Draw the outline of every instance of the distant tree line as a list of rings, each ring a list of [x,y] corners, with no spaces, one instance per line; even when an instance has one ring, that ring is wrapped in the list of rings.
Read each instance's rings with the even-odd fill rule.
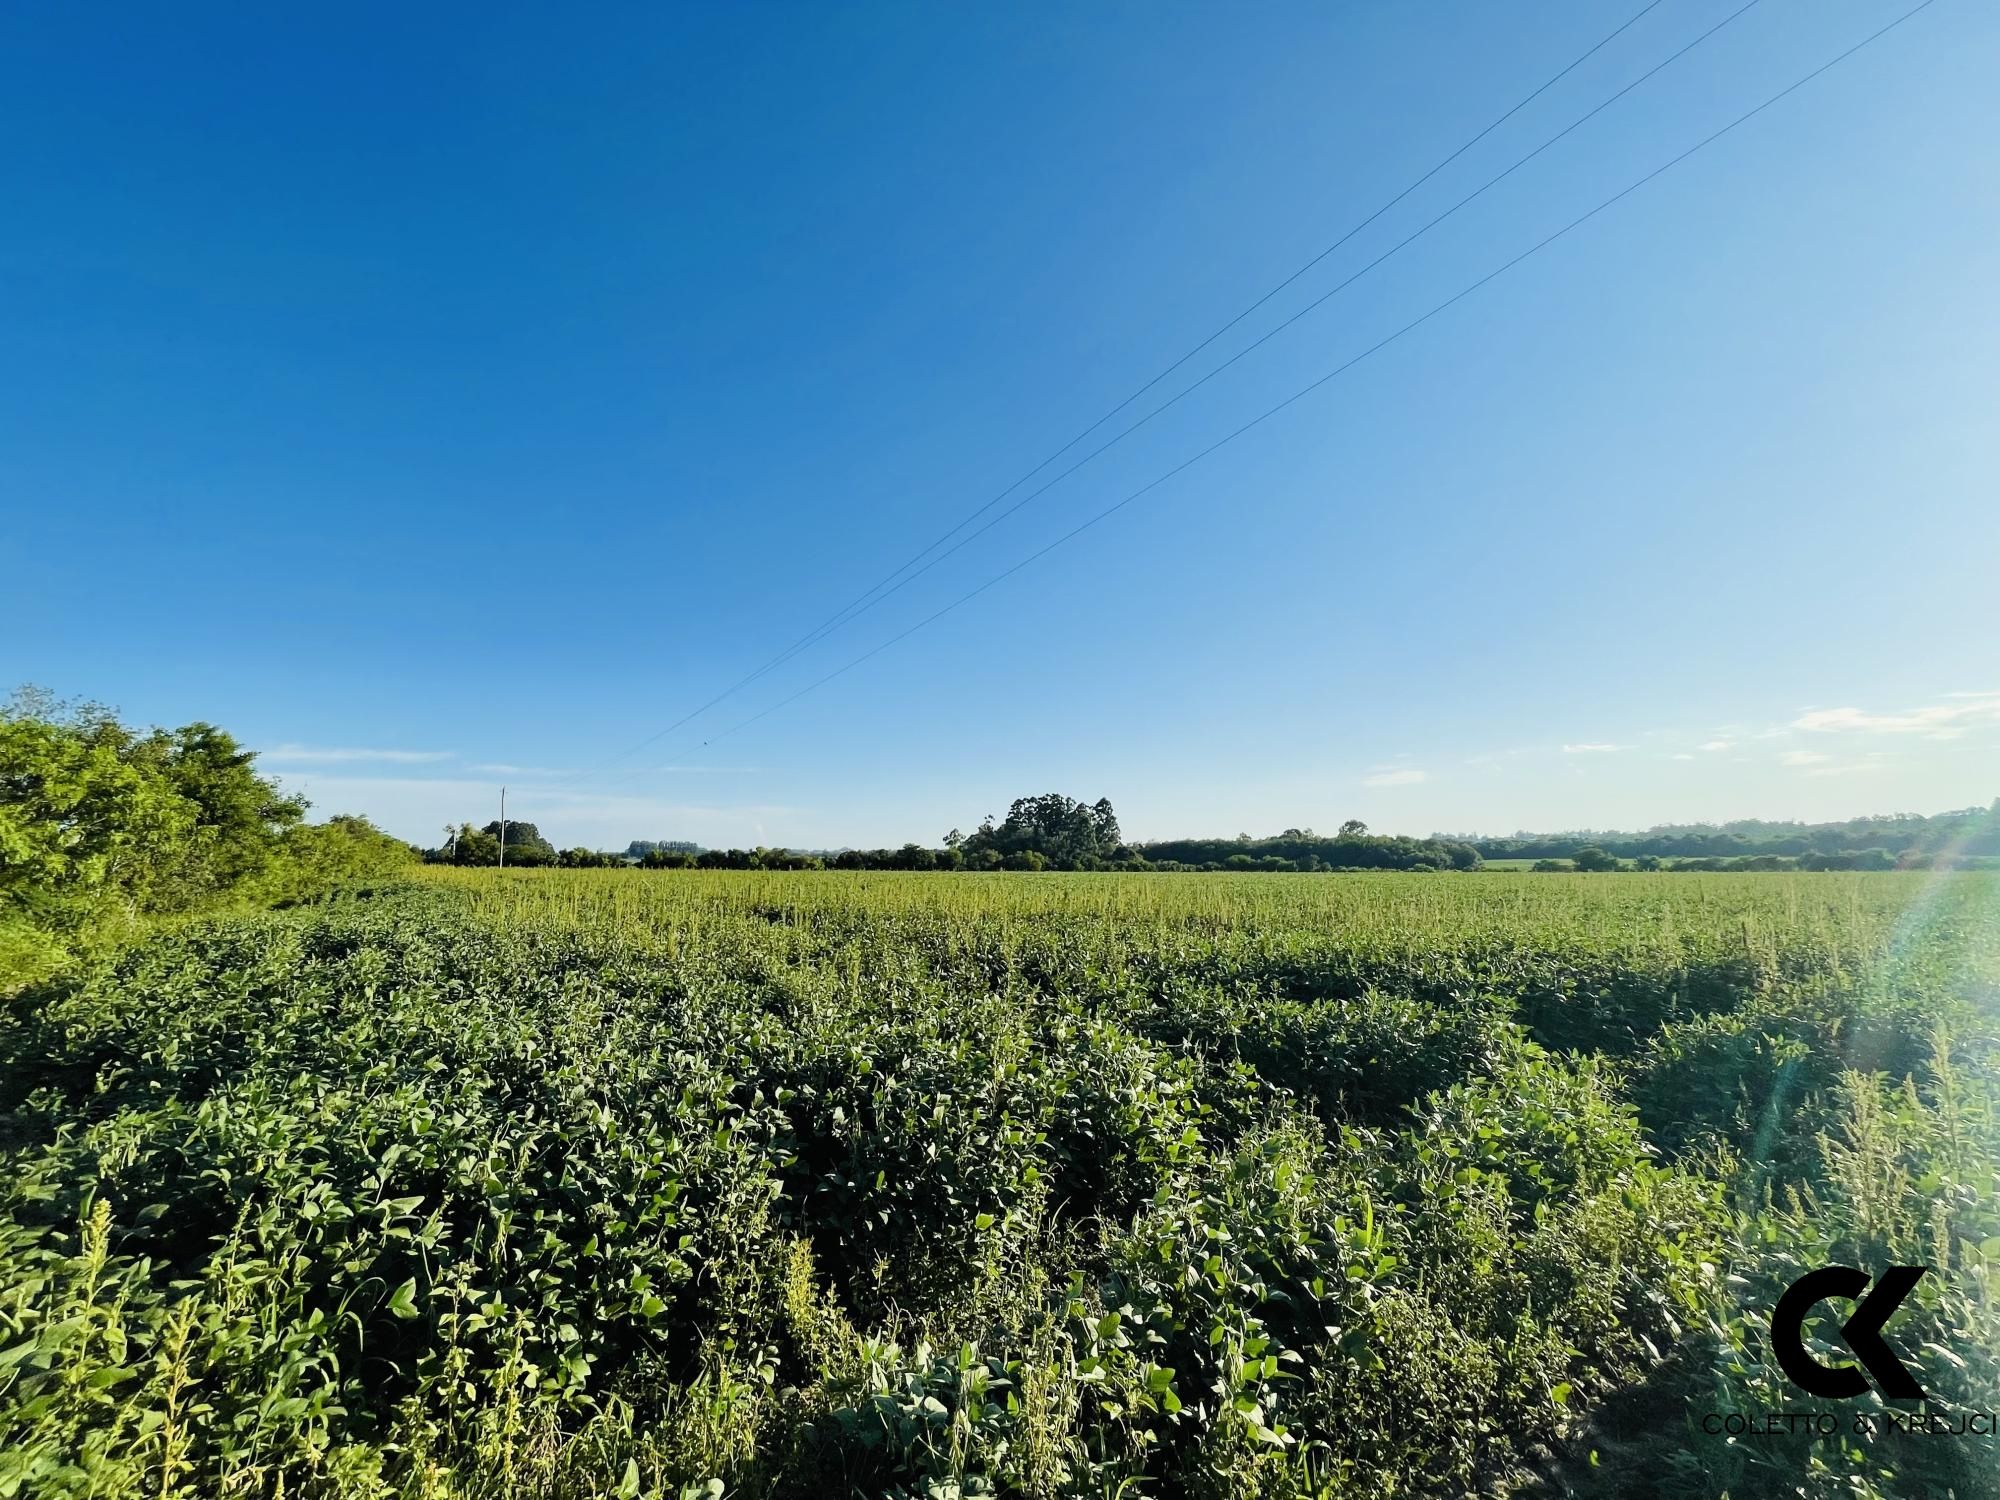
[[[508,821],[504,862],[521,867],[778,870],[819,869],[936,871],[1069,870],[1246,872],[1471,871],[1489,859],[1530,860],[1534,870],[1599,872],[1663,869],[1696,871],[1855,870],[2000,865],[2000,804],[1931,816],[1900,815],[1812,825],[1749,820],[1717,826],[1663,826],[1641,833],[1516,834],[1510,838],[1440,835],[1424,838],[1371,834],[1364,823],[1350,819],[1329,835],[1298,827],[1270,837],[1193,838],[1127,843],[1109,799],[1088,803],[1053,793],[1015,800],[1004,820],[988,815],[969,836],[954,828],[937,848],[911,843],[896,848],[808,851],[763,847],[708,850],[691,841],[633,840],[622,853],[556,848],[528,821]],[[497,820],[480,827],[459,824],[426,859],[463,865],[500,864],[502,828]]]
[[[1645,853],[1626,861],[1599,846],[1589,845],[1578,848],[1570,858],[1537,858],[1530,867],[1533,872],[1581,872],[1654,871],[1744,873],[1794,871],[1881,871],[1923,869],[2000,869],[2000,856],[1939,852],[1906,851],[1897,856],[1882,847],[1836,854],[1810,853],[1798,856],[1759,854],[1730,857],[1670,858]]]
[[[653,859],[653,852],[640,859],[612,852],[595,851],[580,846],[558,851],[540,832],[534,822],[508,819],[504,829],[505,865],[522,867],[621,868]],[[436,848],[423,851],[425,862],[469,866],[496,866],[502,864],[502,823],[497,819],[477,828],[468,823],[445,828],[445,841]],[[661,847],[645,842],[644,847],[650,851]]]
[[[1108,798],[1088,803],[1051,793],[1016,800],[1002,821],[988,815],[969,836],[954,828],[937,848],[911,843],[895,848],[814,852],[771,848],[708,850],[690,842],[634,840],[621,855],[576,848],[558,852],[531,823],[510,821],[505,829],[505,863],[522,867],[635,867],[651,869],[994,871],[1067,870],[1296,872],[1374,870],[1433,871],[1475,869],[1481,860],[1469,843],[1370,834],[1364,824],[1351,820],[1330,836],[1295,828],[1270,838],[1196,839],[1127,844]],[[499,865],[502,827],[496,820],[479,829],[467,824],[447,830],[447,840],[424,857],[437,863]]]
[[[1439,838],[1424,839],[1369,834],[1365,824],[1351,819],[1330,835],[1317,834],[1311,829],[1294,828],[1261,840],[1242,833],[1235,839],[1190,839],[1150,842],[1139,847],[1150,867],[1231,870],[1389,870],[1422,871],[1477,869],[1482,859],[1476,847],[1464,841]]]
[[[689,841],[632,840],[624,852],[625,859],[632,862],[642,861],[647,855],[655,853],[675,853],[698,854],[702,851],[702,845]]]
[[[1522,859],[1550,862],[1555,869],[1584,857],[1592,868],[1646,867],[1641,861],[1658,861],[1661,867],[1700,870],[1789,869],[1817,870],[1931,868],[1941,863],[1974,867],[2000,859],[2000,802],[1927,816],[1918,814],[1881,815],[1817,824],[1744,819],[1717,825],[1660,825],[1642,832],[1583,830],[1550,834],[1517,833],[1507,838],[1437,834],[1437,839],[1469,844],[1485,859]]]

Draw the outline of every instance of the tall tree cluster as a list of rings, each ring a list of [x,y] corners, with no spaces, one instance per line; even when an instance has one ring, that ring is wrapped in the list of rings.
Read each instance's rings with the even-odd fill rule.
[[[1108,798],[1087,805],[1056,792],[1014,800],[1005,820],[996,826],[990,814],[972,834],[956,844],[970,862],[990,853],[1004,862],[1010,856],[1034,852],[1055,868],[1072,869],[1113,862],[1124,855],[1117,819]]]

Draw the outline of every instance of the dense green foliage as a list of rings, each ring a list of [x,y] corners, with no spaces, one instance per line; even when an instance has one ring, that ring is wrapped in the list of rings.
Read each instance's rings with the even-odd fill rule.
[[[991,855],[994,863],[1004,863],[1009,857],[1033,853],[1057,869],[1091,868],[1116,861],[1125,855],[1117,819],[1108,798],[1088,805],[1056,792],[1014,801],[1005,820],[996,826],[989,815],[963,842],[948,834],[946,846],[959,848],[974,865]]]
[[[127,936],[141,917],[193,911],[232,901],[270,903],[289,900],[342,879],[381,874],[409,863],[411,850],[352,817],[306,826],[304,799],[285,796],[253,769],[253,756],[222,731],[200,722],[174,730],[135,731],[96,705],[65,705],[31,691],[0,707],[0,994],[53,969],[73,953]]]
[[[1741,1497],[1996,1494],[1992,1439],[1711,1439],[1697,1415],[1797,1405],[1768,1366],[1761,1321],[1792,1274],[1827,1260],[1936,1267],[1889,1329],[1943,1405],[2000,1406],[1995,1002],[2000,970],[1994,882],[1963,876],[1296,878],[439,872],[388,896],[193,924],[23,996],[0,1025],[7,1190],[0,1222],[0,1495],[1450,1494],[1499,1489]]]

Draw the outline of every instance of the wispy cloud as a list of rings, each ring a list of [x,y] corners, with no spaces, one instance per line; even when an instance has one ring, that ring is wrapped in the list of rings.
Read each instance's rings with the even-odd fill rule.
[[[312,747],[288,743],[258,752],[260,760],[271,763],[298,764],[373,762],[409,764],[442,762],[454,758],[453,752],[351,747]]]
[[[1735,742],[1731,739],[1725,738],[1716,738],[1703,743],[1697,748],[1701,751],[1708,753],[1720,753],[1733,748]]]
[[[1670,758],[1676,761],[1692,761],[1698,758],[1696,755],[1686,752],[1679,752],[1671,755]]]
[[[1371,787],[1390,787],[1419,784],[1428,780],[1428,772],[1412,767],[1383,766],[1376,768],[1363,778],[1363,785]]]
[[[1806,711],[1793,721],[1794,729],[1825,733],[1848,732],[1887,734],[1917,734],[1940,739],[1958,737],[1977,724],[2000,722],[2000,692],[1947,694],[1946,701],[1900,712],[1880,713],[1849,706]]]
[[[1564,754],[1573,754],[1613,753],[1629,748],[1628,746],[1611,743],[1586,742],[1588,743],[1564,743],[1562,748]]]
[[[1886,771],[1891,767],[1886,760],[1873,758],[1860,761],[1816,766],[1807,770],[1806,775],[1817,777],[1830,777]]]
[[[1802,767],[1820,765],[1828,762],[1833,758],[1821,752],[1802,750],[1793,750],[1781,753],[1778,757],[1779,764],[1791,767]]]

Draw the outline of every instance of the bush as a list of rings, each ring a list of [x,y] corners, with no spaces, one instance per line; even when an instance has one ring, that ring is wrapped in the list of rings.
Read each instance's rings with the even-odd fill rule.
[[[96,705],[66,705],[30,690],[0,709],[0,995],[53,972],[69,957],[101,949],[136,931],[142,918],[242,901],[286,900],[338,880],[378,877],[414,858],[410,850],[358,819],[338,819],[315,828],[303,825],[304,799],[286,796],[253,770],[254,755],[206,723],[139,733]]]

